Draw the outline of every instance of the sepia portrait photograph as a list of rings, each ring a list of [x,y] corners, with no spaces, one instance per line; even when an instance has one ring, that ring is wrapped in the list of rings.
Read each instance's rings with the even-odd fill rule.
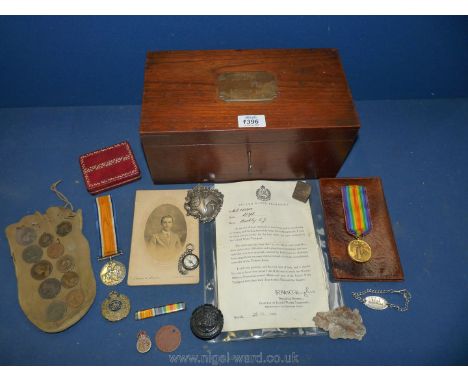
[[[193,246],[195,255],[199,256],[199,233],[198,220],[185,214],[184,204],[187,190],[140,190],[136,192],[134,217],[129,266],[128,285],[158,285],[181,284],[194,284],[199,282],[199,268],[184,272],[179,271],[180,260],[184,254],[188,245]]]
[[[170,260],[171,257],[180,255],[184,248],[187,234],[187,227],[185,217],[180,209],[171,204],[164,204],[155,208],[150,215],[145,225],[144,237],[146,243],[154,254],[154,257],[163,260]]]

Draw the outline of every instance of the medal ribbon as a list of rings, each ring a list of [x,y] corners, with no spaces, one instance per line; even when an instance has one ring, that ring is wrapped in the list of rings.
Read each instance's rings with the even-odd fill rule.
[[[101,253],[103,258],[115,255],[120,253],[117,247],[117,242],[115,230],[115,226],[113,208],[111,197],[110,195],[104,195],[96,198],[96,202],[98,211],[98,219],[100,232],[101,244]]]
[[[357,185],[350,185],[341,187],[343,204],[345,214],[346,228],[349,233],[357,238],[359,238],[367,234],[372,228],[369,206],[365,187]]]
[[[181,302],[179,303],[171,304],[154,308],[146,309],[148,310],[137,311],[135,314],[135,318],[136,320],[140,320],[166,314],[173,313],[179,311],[185,310],[186,306],[185,303]]]

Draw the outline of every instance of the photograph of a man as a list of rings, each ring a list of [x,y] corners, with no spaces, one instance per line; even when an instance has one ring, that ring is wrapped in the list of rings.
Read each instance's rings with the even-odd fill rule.
[[[178,234],[172,230],[174,220],[171,215],[166,215],[161,218],[161,231],[156,233],[152,234],[151,240],[152,244],[165,250],[171,251],[177,251],[181,249],[181,244],[180,239]]]

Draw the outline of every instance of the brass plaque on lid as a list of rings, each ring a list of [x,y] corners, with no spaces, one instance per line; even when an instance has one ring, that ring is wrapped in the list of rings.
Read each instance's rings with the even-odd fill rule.
[[[219,98],[227,102],[251,101],[249,102],[262,101],[269,101],[274,99],[277,95],[277,82],[275,77],[271,72],[259,71],[257,72],[227,72],[223,73],[218,76],[218,92]]]

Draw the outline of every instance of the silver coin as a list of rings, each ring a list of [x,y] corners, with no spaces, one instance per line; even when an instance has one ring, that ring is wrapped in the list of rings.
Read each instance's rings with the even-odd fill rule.
[[[49,246],[53,241],[53,236],[49,233],[43,233],[40,237],[38,242],[40,246],[44,248]]]
[[[61,320],[64,316],[67,310],[67,307],[65,303],[60,301],[54,301],[49,305],[47,309],[46,314],[47,321],[54,322]]]
[[[63,273],[67,272],[73,269],[74,265],[74,261],[73,257],[69,255],[65,255],[58,260],[57,261],[56,265],[58,270]]]
[[[49,278],[42,282],[39,287],[38,292],[39,290],[39,295],[44,299],[51,299],[57,296],[60,292],[61,288],[61,284],[59,280],[54,278]]]
[[[40,261],[42,257],[43,253],[43,252],[42,248],[37,245],[30,245],[23,250],[22,255],[23,260],[27,263],[36,263]]]
[[[35,230],[30,227],[26,227],[22,226],[24,227],[17,227],[16,231],[15,238],[18,244],[23,245],[23,246],[32,244],[36,239],[37,235]]]
[[[72,230],[72,225],[71,223],[67,221],[64,221],[58,225],[56,229],[56,234],[62,237],[63,237],[69,234]]]
[[[101,280],[105,285],[110,286],[117,285],[121,283],[125,279],[126,273],[126,268],[124,264],[118,261],[112,260],[105,264],[101,270],[100,275]]]
[[[63,275],[61,279],[61,283],[62,287],[69,289],[70,289],[77,285],[79,281],[79,276],[76,272],[70,271],[68,271]]]
[[[48,261],[46,260],[42,260],[32,266],[31,271],[31,276],[36,280],[43,280],[47,278],[51,273],[53,269],[53,268],[52,264]]]

